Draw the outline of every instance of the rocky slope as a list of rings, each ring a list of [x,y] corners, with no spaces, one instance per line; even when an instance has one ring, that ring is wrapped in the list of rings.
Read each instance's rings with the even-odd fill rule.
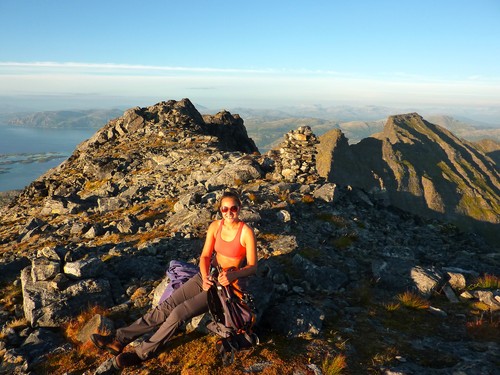
[[[492,140],[493,139],[482,139],[482,140],[475,142],[474,143],[477,148],[483,152],[492,159],[495,163],[497,167],[500,166],[500,142]]]
[[[394,206],[425,217],[439,218],[482,233],[492,239],[497,238],[497,232],[500,221],[500,175],[494,161],[468,142],[460,139],[442,127],[429,123],[416,113],[393,116],[388,119],[383,131],[350,147],[341,133],[335,130],[321,137],[320,159],[322,167],[319,174],[339,184],[357,186],[376,195]]]
[[[94,373],[103,356],[85,357],[80,347],[96,327],[97,316],[79,333],[77,342],[62,336],[59,329],[90,305],[97,304],[121,316],[106,323],[110,330],[131,321],[156,301],[170,260],[197,261],[208,223],[218,215],[213,204],[228,186],[240,190],[243,200],[242,218],[255,228],[258,242],[259,273],[252,281],[258,309],[260,344],[251,356],[239,356],[230,369],[220,367],[220,361],[208,368],[190,364],[186,358],[177,360],[150,363],[152,373],[228,373],[241,374],[250,372],[294,374],[328,373],[327,358],[346,358],[349,373],[424,373],[429,374],[476,373],[493,374],[498,365],[499,278],[489,277],[497,284],[485,285],[480,276],[493,275],[500,267],[499,251],[477,236],[464,233],[452,225],[420,218],[383,205],[363,191],[320,179],[320,157],[315,154],[318,140],[307,126],[287,133],[277,149],[261,156],[246,131],[241,118],[224,111],[212,116],[201,116],[188,99],[159,103],[147,108],[134,108],[104,126],[91,139],[81,144],[67,161],[35,181],[0,213],[0,278],[2,285],[0,320],[0,373]],[[408,306],[403,295],[410,290],[425,302],[420,310]],[[70,357],[70,367],[50,365],[55,358]],[[340,156],[344,163],[357,163],[348,151]],[[347,151],[345,138],[339,132],[337,145]],[[203,331],[203,324],[198,319],[189,325]],[[23,292],[12,297],[5,294],[11,289]]]

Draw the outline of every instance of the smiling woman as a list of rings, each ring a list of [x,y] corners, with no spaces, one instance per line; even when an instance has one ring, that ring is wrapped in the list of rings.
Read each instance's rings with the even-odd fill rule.
[[[239,219],[239,213],[241,206],[241,201],[238,195],[233,191],[226,191],[220,196],[218,204],[222,213],[223,219],[213,221],[209,226],[199,262],[199,272],[177,289],[165,300],[153,309],[130,325],[117,330],[115,335],[108,335],[92,334],[91,339],[96,347],[114,354],[113,365],[116,369],[137,365],[157,355],[166,346],[182,324],[192,318],[208,311],[208,294],[211,289],[235,284],[240,279],[254,274],[257,270],[257,252],[255,236],[253,229]],[[127,345],[147,333],[153,333],[151,337],[143,341],[131,351],[123,351]]]

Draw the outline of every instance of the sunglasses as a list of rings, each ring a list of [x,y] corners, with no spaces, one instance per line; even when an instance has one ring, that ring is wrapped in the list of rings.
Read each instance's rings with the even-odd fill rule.
[[[239,208],[238,206],[234,206],[228,207],[229,206],[224,206],[220,209],[222,213],[227,213],[229,211],[233,213],[234,213],[238,212]]]

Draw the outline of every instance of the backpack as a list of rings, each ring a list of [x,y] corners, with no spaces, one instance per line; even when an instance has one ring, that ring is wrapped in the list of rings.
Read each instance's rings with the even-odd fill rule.
[[[251,294],[241,291],[236,282],[230,285],[224,286],[217,284],[211,287],[208,292],[208,304],[209,310],[212,320],[206,325],[207,329],[216,334],[220,337],[216,344],[216,348],[222,357],[222,361],[225,366],[233,363],[235,352],[250,350],[260,342],[257,336],[253,331],[253,327],[256,319],[256,313],[255,308]]]
[[[183,284],[199,272],[199,268],[195,265],[178,260],[171,260],[168,268],[166,272],[169,282],[167,286],[161,296],[158,304],[160,304],[168,298],[177,289]]]

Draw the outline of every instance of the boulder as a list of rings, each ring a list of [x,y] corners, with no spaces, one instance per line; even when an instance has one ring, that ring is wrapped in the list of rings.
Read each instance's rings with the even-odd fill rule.
[[[111,287],[108,281],[103,279],[93,279],[79,280],[69,285],[63,290],[54,289],[51,285],[50,281],[34,281],[32,277],[31,267],[26,267],[21,273],[21,283],[23,295],[23,305],[25,317],[33,327],[59,327],[64,323],[75,317],[85,309],[92,305],[98,305],[104,307],[109,307],[115,304],[110,291]]]
[[[222,171],[208,179],[205,184],[208,190],[213,190],[220,187],[235,186],[261,177],[262,173],[259,164],[251,158],[247,157],[242,157],[231,164],[227,164]]]
[[[78,333],[76,337],[79,342],[83,343],[87,342],[92,334],[96,333],[105,334],[109,334],[113,333],[115,329],[114,324],[112,320],[106,317],[99,314],[96,314],[86,323]]]
[[[104,269],[104,263],[98,258],[93,257],[83,260],[79,260],[72,262],[67,262],[64,266],[64,273],[71,278],[77,279],[90,278],[94,278],[100,276]]]
[[[32,278],[34,282],[39,281],[45,281],[50,279],[60,272],[60,261],[53,261],[46,258],[36,258],[32,260],[31,270]]]

